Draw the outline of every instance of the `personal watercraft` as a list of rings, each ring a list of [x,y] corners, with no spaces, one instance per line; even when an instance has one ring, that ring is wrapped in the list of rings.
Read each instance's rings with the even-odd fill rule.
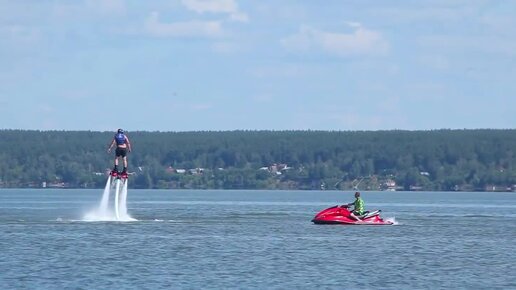
[[[385,220],[380,217],[381,210],[369,211],[364,212],[364,214],[357,217],[361,220],[359,221],[350,216],[350,212],[347,205],[339,206],[338,205],[326,209],[318,213],[311,221],[315,224],[335,224],[358,225],[391,225],[394,223],[391,221]]]

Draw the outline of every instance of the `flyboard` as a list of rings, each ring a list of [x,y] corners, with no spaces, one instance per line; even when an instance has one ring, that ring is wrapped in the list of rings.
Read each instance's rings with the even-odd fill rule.
[[[98,217],[102,220],[106,220],[127,221],[134,220],[128,215],[127,210],[127,187],[128,175],[124,172],[120,172],[112,171],[109,175],[106,184],[102,198],[99,206],[98,213]],[[113,211],[110,206],[110,196],[112,196],[114,195],[112,203]],[[114,210],[114,216],[112,215]]]

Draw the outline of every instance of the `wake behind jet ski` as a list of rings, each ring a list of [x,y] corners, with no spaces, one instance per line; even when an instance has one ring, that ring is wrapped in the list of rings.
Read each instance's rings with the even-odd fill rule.
[[[335,224],[358,225],[390,225],[395,224],[391,221],[385,220],[380,217],[381,210],[369,211],[365,211],[362,215],[356,216],[361,220],[357,220],[352,217],[349,209],[349,205],[338,206],[338,205],[326,209],[318,213],[311,221],[315,224]]]

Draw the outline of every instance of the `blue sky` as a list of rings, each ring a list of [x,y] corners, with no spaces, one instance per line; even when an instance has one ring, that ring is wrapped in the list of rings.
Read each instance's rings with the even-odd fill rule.
[[[121,126],[128,131],[178,131],[256,129],[281,130],[358,130],[468,128],[514,128],[516,121],[516,1],[445,0],[425,1],[328,0],[324,1],[274,0],[247,1],[231,0],[171,0],[165,1],[111,0],[84,0],[70,1],[48,0],[18,1],[0,0],[0,129],[76,130],[113,130]]]

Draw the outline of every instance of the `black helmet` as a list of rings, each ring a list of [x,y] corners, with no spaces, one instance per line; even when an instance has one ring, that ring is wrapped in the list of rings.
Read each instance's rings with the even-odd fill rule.
[[[122,129],[118,129],[117,133],[119,133],[123,134],[124,132],[124,130]]]

